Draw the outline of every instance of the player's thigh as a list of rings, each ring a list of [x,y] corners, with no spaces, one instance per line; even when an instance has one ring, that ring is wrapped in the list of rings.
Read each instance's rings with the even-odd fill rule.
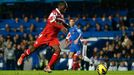
[[[58,38],[55,38],[49,41],[49,46],[53,47],[54,46],[58,46],[56,48],[60,46],[60,44]]]
[[[61,51],[61,47],[60,49],[59,45],[54,45],[50,46],[55,50],[55,52],[59,53]]]
[[[69,58],[72,58],[75,52],[76,52],[75,47],[76,46],[72,45],[71,44],[69,54]]]
[[[77,55],[80,55],[81,53],[81,46],[79,45],[75,45],[74,48]]]
[[[53,47],[54,50],[59,52],[60,50],[61,52],[60,43],[59,45],[59,41],[56,37],[56,39],[54,39],[49,42],[49,46]]]
[[[74,52],[69,52],[69,58],[73,58]]]
[[[48,43],[46,40],[46,37],[43,36],[43,34],[40,34],[34,43],[34,47],[36,48],[42,45],[44,45]]]

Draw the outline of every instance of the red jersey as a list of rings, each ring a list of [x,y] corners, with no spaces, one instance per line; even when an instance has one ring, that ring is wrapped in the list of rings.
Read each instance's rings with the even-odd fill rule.
[[[56,8],[56,9],[52,11],[48,18],[46,26],[37,39],[34,44],[34,47],[38,47],[42,45],[46,44],[50,46],[57,45],[59,45],[59,41],[57,37],[58,34],[62,28],[63,28],[65,27],[61,24],[64,23],[64,18],[63,14],[61,14],[59,10]]]
[[[42,34],[49,36],[49,38],[57,38],[57,36],[59,32],[61,29],[61,28],[65,27],[61,24],[59,23],[65,22],[64,19],[63,13],[62,15],[59,10],[56,8],[56,9],[52,11],[48,18],[46,26],[42,32]]]

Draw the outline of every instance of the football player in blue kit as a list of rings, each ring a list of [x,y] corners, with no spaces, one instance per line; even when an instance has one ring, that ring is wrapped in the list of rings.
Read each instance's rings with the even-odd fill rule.
[[[80,67],[78,61],[78,60],[81,55],[82,44],[80,40],[80,39],[82,36],[82,32],[75,24],[75,20],[74,19],[70,19],[69,23],[70,27],[69,32],[66,38],[66,45],[69,45],[70,52],[69,53],[68,66],[68,70],[72,70],[71,69],[75,70],[79,68]]]

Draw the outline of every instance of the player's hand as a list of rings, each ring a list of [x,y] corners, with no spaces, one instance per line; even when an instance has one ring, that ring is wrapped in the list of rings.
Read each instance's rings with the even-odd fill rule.
[[[74,44],[78,44],[78,40],[77,38],[74,42]]]

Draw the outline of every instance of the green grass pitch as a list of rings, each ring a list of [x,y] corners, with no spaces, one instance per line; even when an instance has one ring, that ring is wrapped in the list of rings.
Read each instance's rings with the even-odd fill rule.
[[[11,71],[6,71],[8,70],[4,71],[1,70],[0,73],[0,75],[98,75],[96,71],[53,71],[52,73],[48,73],[41,71],[15,71],[17,70]],[[108,71],[106,75],[134,75],[134,71]]]

